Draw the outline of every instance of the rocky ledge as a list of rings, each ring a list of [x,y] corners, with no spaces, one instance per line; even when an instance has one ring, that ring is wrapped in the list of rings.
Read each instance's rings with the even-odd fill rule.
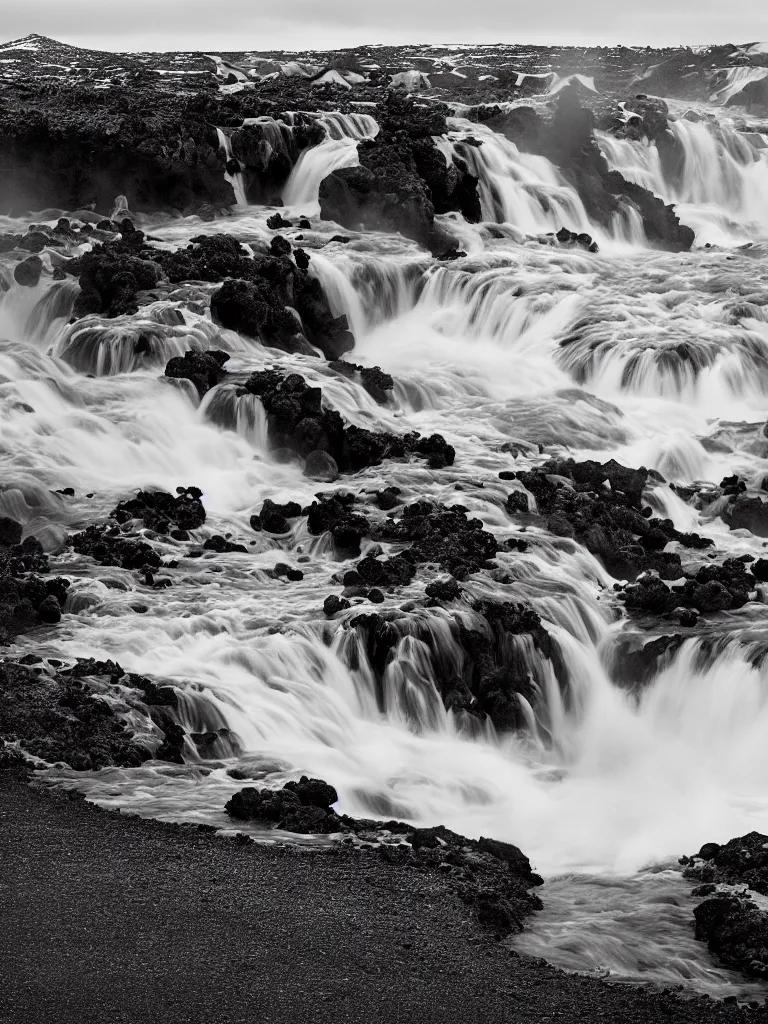
[[[707,842],[695,856],[681,858],[685,877],[701,883],[692,891],[694,896],[705,897],[694,910],[696,938],[707,942],[710,950],[729,966],[750,977],[768,978],[768,835],[752,832],[744,836],[733,839],[723,845]]]
[[[175,93],[140,82],[105,91],[83,84],[10,86],[0,117],[0,212],[18,216],[29,210],[70,211],[96,224],[119,212],[114,197],[127,197],[127,208],[137,212],[167,211],[211,219],[235,206],[234,175],[238,175],[248,202],[282,204],[281,193],[303,152],[327,138],[320,119],[327,111],[360,112],[345,95],[314,90],[309,83],[285,79],[279,96],[266,83],[254,91],[225,95],[209,91]],[[459,253],[457,239],[434,217],[457,212],[472,224],[483,218],[472,152],[480,140],[468,138],[446,155],[449,107],[438,97],[411,98],[384,78],[368,84],[367,111],[379,126],[376,135],[357,141],[358,165],[332,171],[320,184],[321,216],[349,228],[400,232],[440,257]],[[671,167],[682,155],[670,151],[667,105],[628,93],[610,97],[586,96],[573,85],[533,106],[521,106],[505,112],[497,103],[471,107],[466,114],[505,136],[522,151],[547,156],[577,190],[592,221],[607,226],[628,202],[637,210],[650,243],[672,251],[689,250],[695,235],[680,223],[672,206],[610,168],[595,141],[595,127],[623,136],[639,132],[660,145],[665,165]],[[239,307],[265,301],[266,296],[240,284],[236,299]],[[562,230],[570,240],[575,225],[562,224]],[[636,113],[628,125],[621,109]]]
[[[532,871],[529,860],[516,846],[493,839],[470,840],[444,827],[418,828],[402,822],[361,819],[337,813],[332,806],[339,800],[335,789],[324,781],[303,776],[299,781],[288,783],[279,790],[245,787],[226,803],[226,811],[235,821],[253,821],[267,828],[302,834],[331,834],[341,842],[358,840],[388,862],[410,869],[441,874],[471,908],[478,921],[501,936],[521,931],[525,917],[542,907],[541,901],[530,890],[542,884],[542,879]]]

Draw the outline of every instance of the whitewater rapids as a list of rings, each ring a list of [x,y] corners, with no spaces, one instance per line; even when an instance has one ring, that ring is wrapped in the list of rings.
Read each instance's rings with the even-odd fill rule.
[[[519,845],[546,879],[554,900],[520,943],[565,966],[624,978],[683,983],[717,994],[755,991],[715,965],[685,931],[691,905],[674,858],[754,829],[768,832],[768,667],[760,654],[768,640],[763,599],[720,619],[715,647],[693,633],[642,693],[624,687],[612,655],[628,627],[603,566],[576,543],[512,523],[501,508],[511,486],[498,473],[533,466],[555,454],[657,469],[668,483],[714,480],[734,473],[758,483],[768,471],[768,225],[768,161],[730,129],[677,121],[687,158],[682,183],[667,182],[652,146],[601,139],[608,161],[689,213],[699,235],[693,252],[673,255],[649,250],[630,208],[607,231],[590,224],[581,201],[553,166],[474,124],[484,220],[479,226],[446,216],[468,254],[450,265],[438,264],[400,236],[352,234],[349,245],[329,241],[339,227],[315,220],[301,242],[337,313],[346,313],[356,338],[354,362],[381,366],[396,378],[394,399],[381,407],[354,381],[334,376],[321,358],[277,353],[213,326],[207,314],[179,299],[159,301],[132,316],[68,322],[75,286],[44,279],[36,288],[0,290],[1,513],[18,519],[50,549],[59,548],[72,524],[96,520],[138,487],[200,486],[209,519],[198,537],[224,532],[249,546],[249,554],[211,554],[181,561],[172,589],[141,589],[132,574],[65,553],[51,556],[52,571],[74,579],[61,626],[16,640],[9,655],[114,658],[126,669],[176,685],[188,731],[225,730],[218,759],[77,773],[53,766],[46,777],[106,805],[165,819],[230,825],[222,805],[241,785],[227,770],[276,786],[304,771],[336,786],[342,812],[446,825],[467,836],[491,835]],[[464,504],[499,538],[526,537],[528,550],[498,556],[510,583],[480,573],[466,584],[469,597],[529,601],[564,652],[570,680],[567,696],[544,664],[546,716],[518,735],[498,737],[490,726],[470,728],[442,706],[427,645],[404,635],[387,672],[382,710],[365,652],[344,625],[323,620],[322,601],[346,567],[301,524],[276,544],[249,530],[249,519],[266,498],[308,504],[319,487],[303,478],[299,466],[272,460],[259,404],[234,416],[225,383],[197,404],[186,389],[161,377],[166,360],[189,349],[225,348],[235,373],[281,364],[299,371],[348,422],[376,430],[439,432],[457,449],[456,466],[444,471],[388,462],[339,482],[342,488],[372,492],[395,483],[406,497]],[[326,142],[302,155],[286,188],[284,214],[314,216],[321,177],[356,160],[354,140],[372,135],[375,125],[328,119]],[[153,236],[173,248],[202,233],[227,231],[246,243],[267,241],[267,208],[246,206],[243,182],[234,181],[240,202],[235,216],[217,221],[147,219]],[[645,497],[680,530],[696,530],[732,555],[763,553],[765,541],[698,513],[661,483]],[[599,254],[553,247],[544,237],[563,224],[599,239]],[[617,895],[644,935],[642,957],[614,949],[628,918],[615,913]],[[659,890],[679,908],[656,937],[649,923],[648,893]],[[439,609],[430,609],[425,624],[450,658],[452,641]],[[274,581],[265,572],[280,560],[305,572],[301,582]],[[385,597],[388,609],[420,596],[423,580]],[[446,150],[460,144],[467,125],[454,118]],[[569,913],[578,919],[578,941],[560,931]],[[687,951],[675,968],[666,963],[675,941]],[[74,500],[53,492],[73,486]]]

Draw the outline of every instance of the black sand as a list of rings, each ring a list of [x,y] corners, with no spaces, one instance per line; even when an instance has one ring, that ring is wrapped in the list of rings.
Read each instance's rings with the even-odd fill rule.
[[[462,903],[438,878],[383,863],[375,854],[305,852],[222,839],[208,833],[107,813],[87,804],[32,789],[8,772],[1,772],[0,785],[0,1021],[21,1024],[296,1024],[327,1021],[336,1024],[473,1024],[477,1022],[712,1022],[766,1019],[766,1009],[746,1011],[707,1000],[684,1001],[562,974],[541,962],[518,956],[479,931]]]

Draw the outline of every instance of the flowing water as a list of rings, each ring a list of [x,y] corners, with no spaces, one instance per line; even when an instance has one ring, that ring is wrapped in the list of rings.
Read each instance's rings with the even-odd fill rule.
[[[67,325],[76,288],[45,275],[38,287],[21,289],[6,275],[0,294],[0,457],[3,469],[0,513],[16,517],[53,552],[71,530],[100,518],[138,487],[199,486],[209,518],[194,539],[227,532],[249,552],[186,557],[172,541],[155,542],[179,563],[169,590],[151,590],[130,573],[66,553],[52,554],[52,570],[73,579],[63,622],[18,640],[10,654],[106,658],[179,688],[181,721],[190,732],[217,732],[216,750],[204,757],[189,744],[187,763],[78,773],[53,766],[44,776],[106,805],[161,818],[230,824],[222,805],[241,785],[227,769],[276,786],[304,771],[334,783],[344,812],[443,824],[469,836],[490,835],[519,844],[546,879],[545,909],[515,943],[566,967],[628,981],[684,985],[717,995],[766,993],[718,966],[692,937],[690,888],[676,869],[677,856],[754,829],[768,831],[768,676],[764,598],[719,618],[717,643],[693,633],[640,694],[623,685],[614,650],[630,628],[602,565],[575,542],[511,522],[502,505],[515,482],[502,482],[498,472],[530,467],[557,453],[657,469],[668,482],[715,481],[735,472],[757,485],[768,471],[768,227],[765,222],[768,170],[764,154],[726,123],[675,121],[686,158],[675,182],[666,178],[654,146],[601,139],[612,164],[672,202],[700,233],[692,253],[670,254],[649,250],[630,207],[608,232],[591,224],[577,195],[545,159],[527,156],[486,128],[454,119],[440,150],[461,155],[480,179],[484,223],[470,226],[454,215],[443,218],[469,255],[447,265],[397,235],[347,233],[350,243],[330,242],[339,226],[314,219],[301,242],[337,313],[347,314],[356,339],[354,361],[388,369],[397,385],[384,407],[317,357],[277,353],[215,326],[198,304],[172,297],[110,321],[94,316]],[[326,538],[310,537],[302,520],[280,539],[252,532],[248,520],[266,498],[308,504],[319,487],[303,477],[300,466],[271,459],[260,402],[238,400],[226,381],[198,402],[188,386],[161,376],[166,359],[187,349],[225,348],[235,374],[280,364],[300,372],[349,423],[392,432],[440,432],[457,451],[455,467],[434,471],[421,463],[385,463],[339,483],[361,493],[396,484],[407,499],[426,497],[467,507],[500,539],[526,537],[527,551],[499,554],[500,573],[475,575],[465,584],[468,597],[531,602],[559,647],[568,674],[565,683],[531,645],[520,649],[543,697],[539,714],[525,704],[526,730],[507,736],[445,710],[435,684],[442,667],[463,657],[449,628],[455,616],[471,626],[474,612],[406,605],[423,596],[424,573],[377,608],[396,612],[397,644],[379,687],[362,641],[348,623],[367,603],[327,622],[321,604],[351,562],[338,561]],[[316,214],[317,186],[329,169],[356,160],[355,140],[375,134],[371,119],[325,115],[328,139],[299,158],[284,196],[288,214]],[[733,555],[763,553],[764,540],[724,526],[716,504],[699,513],[664,484],[655,484],[645,499],[682,530],[696,530]],[[233,216],[210,223],[155,217],[142,225],[167,248],[182,245],[195,235],[225,230],[246,244],[267,242],[269,208],[240,206]],[[600,239],[600,253],[554,247],[544,236],[562,225]],[[280,560],[303,570],[304,579],[289,583],[267,573]],[[722,245],[703,249],[713,230]],[[73,486],[74,499],[54,492]]]

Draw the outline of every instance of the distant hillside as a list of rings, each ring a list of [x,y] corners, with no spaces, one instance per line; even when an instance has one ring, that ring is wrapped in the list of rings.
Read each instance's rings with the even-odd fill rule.
[[[288,79],[306,79],[330,91],[346,92],[395,81],[409,91],[422,92],[465,102],[493,102],[544,91],[577,74],[600,94],[627,90],[721,104],[736,104],[761,114],[768,114],[768,43],[729,44],[691,48],[590,47],[549,47],[508,44],[453,46],[363,46],[341,51],[297,51],[180,52],[120,54],[77,47],[35,34],[0,45],[0,86],[46,81],[90,84],[104,90],[121,84],[150,83],[172,91],[208,89],[229,92],[257,89]]]

